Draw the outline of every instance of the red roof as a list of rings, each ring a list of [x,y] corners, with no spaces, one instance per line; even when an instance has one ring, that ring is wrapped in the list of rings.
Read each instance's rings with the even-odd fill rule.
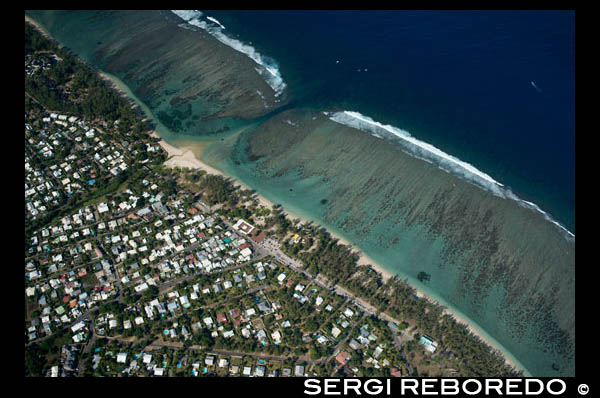
[[[402,371],[400,369],[396,368],[392,368],[390,373],[392,377],[402,377]]]
[[[244,249],[249,247],[250,245],[247,243],[245,243],[239,246],[239,248],[243,250]]]
[[[264,241],[265,236],[264,232],[261,232],[261,233],[255,236],[251,237],[251,239],[258,243],[260,243],[263,239]]]
[[[68,295],[67,295],[63,297],[63,302],[66,303],[70,300],[70,296]]]
[[[336,357],[336,359],[340,364],[345,365],[346,363],[346,358],[350,358],[350,354],[344,351],[341,351]]]
[[[227,319],[224,313],[219,313],[218,315],[217,313],[217,318],[218,322],[226,322],[227,320]]]

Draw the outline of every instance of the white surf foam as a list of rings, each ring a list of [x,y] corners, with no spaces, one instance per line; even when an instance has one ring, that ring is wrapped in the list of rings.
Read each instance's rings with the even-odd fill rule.
[[[324,112],[332,121],[367,132],[379,138],[383,136],[401,144],[407,153],[436,165],[441,169],[458,176],[487,190],[500,197],[514,200],[522,206],[539,212],[549,221],[555,225],[570,239],[574,239],[575,235],[568,230],[535,204],[518,198],[511,190],[474,166],[444,152],[432,145],[414,138],[406,131],[390,125],[385,125],[357,112],[349,111],[341,112]]]
[[[209,25],[206,21],[201,20],[203,13],[196,10],[170,10],[175,14],[190,24],[205,30],[219,41],[235,50],[244,54],[250,58],[258,65],[255,69],[266,81],[274,91],[277,98],[284,92],[286,85],[282,78],[276,61],[269,57],[260,54],[255,48],[236,39],[228,36],[221,31],[225,28],[217,20],[211,17],[206,17],[206,19],[219,25],[221,27]]]
[[[226,29],[225,26],[222,25],[216,18],[209,16],[206,17],[206,18],[211,21],[217,24],[222,29]]]

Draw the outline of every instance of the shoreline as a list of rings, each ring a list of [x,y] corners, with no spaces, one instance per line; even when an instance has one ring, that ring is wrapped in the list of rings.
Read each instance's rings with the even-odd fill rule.
[[[55,41],[52,37],[41,25],[31,18],[29,16],[25,15],[25,20],[28,24],[29,23],[35,27],[41,34],[49,40],[53,41],[57,43],[59,42]]]
[[[222,176],[231,180],[234,186],[239,186],[244,189],[253,189],[236,178],[228,175],[202,161],[196,155],[192,147],[184,145],[180,147],[176,147],[168,143],[158,135],[157,131],[152,131],[150,135],[160,139],[159,144],[168,154],[169,158],[163,163],[168,167],[173,167],[199,169],[203,170],[210,174],[214,174]],[[503,358],[506,364],[517,371],[521,371],[527,376],[529,373],[524,366],[519,366],[500,349],[487,338],[478,328],[474,326],[455,310],[447,306],[442,304],[437,300],[420,290],[415,286],[411,285],[414,290],[417,297],[425,299],[431,303],[444,306],[443,314],[448,315],[458,323],[466,327],[467,330],[490,347]],[[395,276],[381,265],[365,254],[353,244],[343,237],[327,228],[325,228],[332,237],[338,240],[338,244],[342,244],[350,247],[351,251],[359,256],[356,266],[369,266],[379,273],[384,283]],[[301,223],[309,223],[310,220],[282,207],[282,211],[289,220],[299,219]],[[276,204],[255,191],[255,193],[260,205],[270,209]]]
[[[199,159],[202,155],[197,156],[192,146],[184,145],[177,147],[168,143],[155,131],[151,131],[149,135],[160,139],[158,143],[168,154],[168,158],[163,164],[168,167],[199,169],[203,170],[210,174],[215,174],[231,180],[235,186],[239,186],[245,189],[252,190],[252,188],[235,177],[226,174]],[[519,366],[500,349],[495,344],[491,344],[489,339],[483,336],[481,332],[453,309],[443,304],[444,309],[443,313],[450,315],[456,322],[465,326],[469,332],[476,336],[504,359],[505,363],[512,368],[523,372],[526,376],[530,375],[524,366]],[[325,228],[332,237],[338,240],[338,243],[348,246],[359,256],[358,266],[370,265],[374,270],[380,274],[384,283],[395,275],[366,255],[354,245],[336,233],[332,232],[330,228]],[[114,79],[108,74],[93,67],[105,81],[109,82],[110,86],[122,95],[134,101],[132,107],[138,106],[137,101]],[[39,30],[44,36],[60,45],[57,41],[36,22],[25,14],[25,20]],[[276,204],[255,191],[255,195],[260,205],[270,209]],[[432,303],[441,305],[439,302],[411,284],[417,297],[425,299]],[[282,207],[282,212],[291,220],[298,218],[303,224],[310,221]],[[201,151],[210,143],[206,142],[199,145]]]

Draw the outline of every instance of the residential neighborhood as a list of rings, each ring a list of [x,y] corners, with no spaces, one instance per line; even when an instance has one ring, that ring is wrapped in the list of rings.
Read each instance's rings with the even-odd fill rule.
[[[477,374],[481,370],[466,363],[459,353],[473,337],[442,312],[442,307],[418,298],[412,288],[396,277],[385,281],[370,267],[356,264],[357,255],[319,226],[290,218],[279,205],[263,206],[253,191],[236,186],[232,180],[197,169],[166,166],[168,155],[141,112],[70,55],[50,46],[25,52],[26,87],[25,126],[25,374],[29,376],[62,377],[140,376],[161,377],[179,376],[298,377],[326,376],[389,377],[436,375]],[[481,355],[503,372],[508,370],[481,341],[468,355]],[[42,77],[52,79],[57,68],[67,68],[54,81],[57,94],[49,94],[33,80]],[[57,111],[52,95],[71,106]],[[104,93],[92,104],[83,106],[95,91]],[[79,77],[99,79],[88,86],[78,81]]]
[[[192,193],[181,190],[165,192],[170,173],[165,170],[163,174],[143,173],[116,192],[88,202],[68,215],[53,220],[30,235],[25,260],[27,316],[26,325],[27,345],[38,344],[58,334],[64,342],[58,362],[49,369],[50,376],[127,374],[153,376],[184,374],[188,376],[227,375],[266,377],[324,375],[337,372],[360,375],[393,368],[399,374],[409,372],[398,354],[386,322],[376,322],[348,298],[338,295],[334,288],[310,278],[285,263],[294,261],[270,250],[271,240],[256,242],[255,226],[243,219],[225,219],[201,201],[194,202]],[[55,123],[65,118],[52,114],[41,118],[30,117],[26,126],[27,147],[26,220],[35,220],[43,214],[42,195],[47,191],[55,199],[47,204],[59,207],[75,192],[85,195],[94,192],[94,181],[124,172],[134,160],[134,151],[159,152],[161,148],[153,144],[127,146],[103,130],[72,117],[66,118],[67,126]],[[65,149],[60,140],[75,142],[66,156],[44,155],[56,148]]]

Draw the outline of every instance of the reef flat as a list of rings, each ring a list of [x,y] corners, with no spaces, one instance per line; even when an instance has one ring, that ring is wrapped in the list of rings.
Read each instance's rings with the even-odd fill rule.
[[[492,336],[525,365],[534,376],[574,376],[575,294],[575,244],[539,212],[522,206],[517,201],[500,197],[439,168],[434,164],[407,154],[394,142],[333,121],[324,112],[332,109],[281,109],[286,103],[285,96],[280,99],[257,71],[254,61],[220,42],[202,29],[189,25],[169,11],[74,12],[37,11],[30,13],[51,31],[52,35],[97,67],[119,77],[151,111],[154,117],[176,135],[205,140],[225,131],[237,132],[205,148],[203,160],[242,181],[274,201],[308,215],[325,227],[334,229],[391,272],[396,273],[460,311]],[[431,276],[429,281],[418,281],[421,271]],[[238,129],[250,125],[257,127]]]
[[[498,197],[427,162],[406,154],[389,141],[331,121],[321,111],[289,110],[272,117],[246,137],[240,137],[232,156],[239,177],[261,190],[270,190],[285,205],[290,204],[308,214],[313,214],[327,226],[333,226],[386,268],[416,281],[419,271],[433,275],[425,287],[434,291],[450,305],[458,308],[492,335],[521,360],[534,375],[568,374],[574,374],[574,289],[575,251],[574,242],[565,238],[559,229],[534,210],[523,207],[513,200]]]
[[[93,65],[116,76],[129,86],[133,93],[149,107],[155,117],[173,133],[184,135],[202,135],[223,132],[241,125],[247,120],[262,116],[285,104],[287,100],[275,97],[275,92],[255,70],[253,61],[243,54],[223,44],[201,29],[187,24],[169,11],[31,11],[31,15],[50,31],[56,39],[62,42]]]

